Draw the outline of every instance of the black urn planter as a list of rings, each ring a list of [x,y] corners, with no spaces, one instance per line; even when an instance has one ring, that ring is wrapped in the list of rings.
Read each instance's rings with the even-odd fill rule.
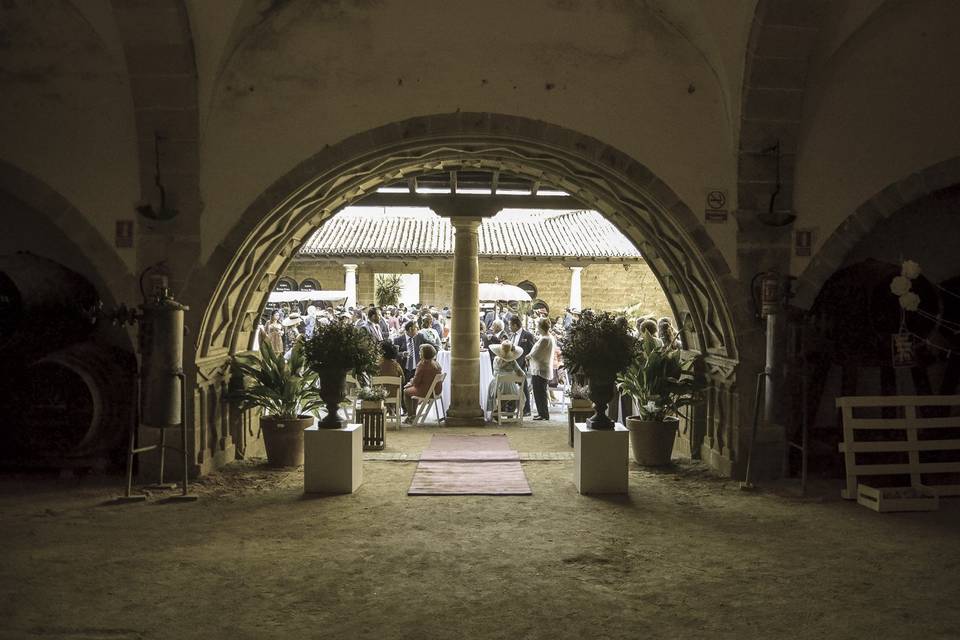
[[[320,378],[320,395],[326,406],[327,414],[318,424],[319,428],[330,429],[342,429],[345,425],[339,414],[339,407],[345,395],[346,381],[346,371],[341,372],[324,374]]]
[[[596,430],[614,430],[615,424],[607,414],[608,406],[616,391],[615,378],[611,376],[591,376],[589,384],[589,397],[593,405],[594,415],[586,420],[587,427]]]

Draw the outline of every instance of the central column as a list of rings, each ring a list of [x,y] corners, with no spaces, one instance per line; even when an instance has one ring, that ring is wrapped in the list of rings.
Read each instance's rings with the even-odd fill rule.
[[[345,305],[348,307],[357,307],[357,264],[344,264],[345,274],[345,284],[344,288],[346,295],[346,300]]]
[[[446,424],[450,426],[475,426],[484,424],[484,413],[479,404],[480,390],[479,282],[478,239],[478,229],[481,223],[481,217],[463,216],[451,216],[451,222],[455,230],[451,330],[451,370],[449,374],[451,382],[451,405],[448,410]]]
[[[571,280],[569,302],[569,308],[574,309],[578,311],[582,309],[582,298],[581,275],[583,268],[582,266],[570,266],[571,272]]]

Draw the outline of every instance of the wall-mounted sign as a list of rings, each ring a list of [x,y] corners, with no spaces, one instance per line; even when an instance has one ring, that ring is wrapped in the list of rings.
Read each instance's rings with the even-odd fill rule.
[[[278,280],[273,290],[279,292],[292,291],[298,291],[298,283],[294,279],[287,276],[281,276]]]
[[[316,279],[310,278],[305,278],[300,284],[300,291],[318,291],[322,289],[321,285]]]
[[[134,220],[117,220],[115,227],[115,248],[133,248],[134,230]]]
[[[801,257],[808,257],[812,255],[812,249],[814,237],[814,229],[796,229],[794,233],[794,251],[796,256]]]
[[[725,223],[728,219],[728,198],[727,191],[723,189],[708,189],[706,193],[705,202],[705,221],[713,223]]]

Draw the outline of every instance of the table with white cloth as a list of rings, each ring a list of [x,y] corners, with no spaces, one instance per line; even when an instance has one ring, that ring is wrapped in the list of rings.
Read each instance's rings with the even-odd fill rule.
[[[480,407],[485,409],[488,389],[493,377],[492,372],[492,365],[489,353],[485,351],[480,351],[480,382],[479,397]],[[447,375],[443,383],[442,392],[443,406],[449,409],[451,398],[451,371],[450,366],[451,352],[448,350],[438,352],[436,359],[441,368]]]

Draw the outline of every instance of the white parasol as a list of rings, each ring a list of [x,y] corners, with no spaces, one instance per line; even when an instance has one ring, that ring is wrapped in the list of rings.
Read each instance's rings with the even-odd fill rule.
[[[274,291],[269,295],[268,302],[273,303],[307,301],[339,301],[343,302],[347,299],[347,295],[345,291],[325,290],[317,291]]]
[[[479,301],[532,301],[528,293],[519,287],[503,283],[496,282],[494,283],[479,283]]]

